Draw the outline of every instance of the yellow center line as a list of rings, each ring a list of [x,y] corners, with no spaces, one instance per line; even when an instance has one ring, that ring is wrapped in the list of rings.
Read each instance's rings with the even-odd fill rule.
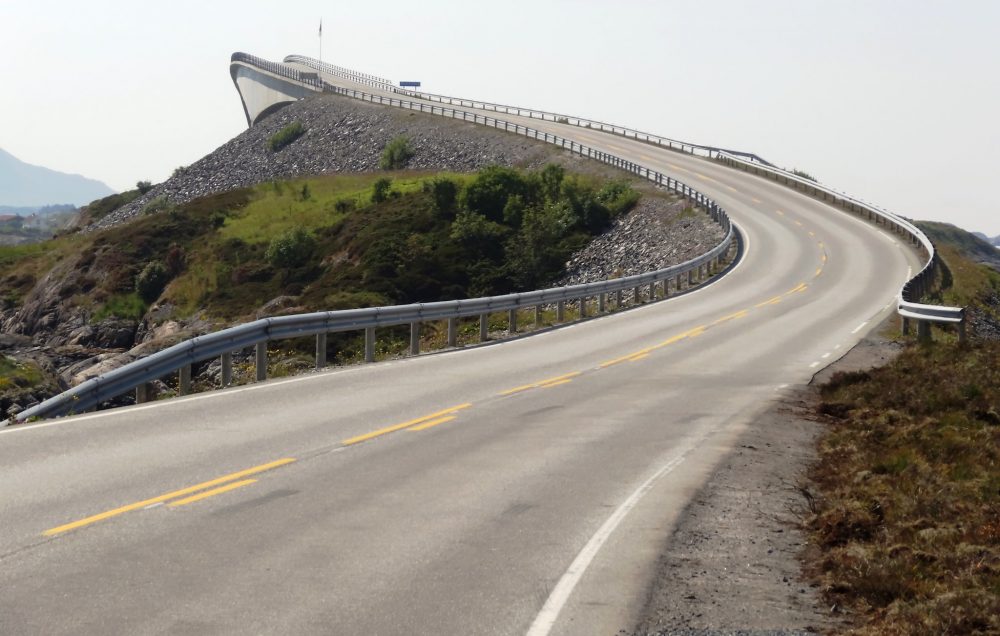
[[[782,298],[781,296],[776,296],[772,298],[759,304],[755,305],[755,308],[760,308],[768,305],[772,305],[777,304],[781,302]]]
[[[543,388],[550,384],[558,382],[565,379],[575,377],[581,374],[581,372],[576,371],[543,380],[530,384],[523,385],[509,389],[498,394],[501,396],[506,396],[525,391],[536,388]]]
[[[227,492],[251,484],[256,483],[257,479],[249,479],[235,482],[182,499],[171,502],[167,505],[170,507],[176,507],[189,504],[213,496]]]
[[[776,210],[776,213],[783,216],[786,214],[781,210]]]
[[[825,253],[821,255],[821,259],[824,263],[827,262],[828,258],[827,253],[826,255]]]
[[[739,190],[736,188],[728,185],[724,186],[731,191],[734,192],[739,193]]]
[[[759,204],[763,202],[762,201],[754,197],[751,197],[751,200],[755,203]]]
[[[452,415],[450,416],[441,417],[412,427],[406,430],[413,431],[422,431],[430,428],[456,419],[457,416]]]
[[[807,232],[809,233],[810,237],[815,237],[815,233],[812,231]]]
[[[344,440],[341,442],[343,446],[347,446],[359,443],[431,420],[438,418],[444,415],[448,415],[460,410],[470,407],[472,403],[465,403],[459,405],[401,423]]]
[[[709,182],[713,182],[716,181],[712,178],[697,172],[694,172],[694,175],[698,178]]]
[[[642,353],[642,354],[629,358],[629,361],[632,362],[642,360],[649,357],[650,353]]]
[[[794,293],[801,292],[806,290],[808,286],[807,284],[803,282],[796,287],[786,292],[786,296]]]
[[[558,381],[545,384],[540,386],[539,388],[547,389],[550,388],[570,383],[573,380],[569,379],[564,379]]]
[[[748,314],[748,310],[742,310],[716,320],[711,325],[713,326],[727,322],[727,321],[736,320],[746,317]]]
[[[670,163],[667,163],[668,167],[675,170],[682,172],[690,172],[686,169]]]
[[[47,530],[42,535],[47,536],[52,536],[88,525],[154,504],[163,502],[244,477],[273,469],[297,461],[293,458],[285,458],[230,474],[208,481],[152,498],[130,504]]]
[[[820,276],[822,272],[822,268],[817,268],[814,278]]]
[[[802,227],[803,227],[803,225],[801,221],[797,220],[795,220],[794,223],[799,226]]]

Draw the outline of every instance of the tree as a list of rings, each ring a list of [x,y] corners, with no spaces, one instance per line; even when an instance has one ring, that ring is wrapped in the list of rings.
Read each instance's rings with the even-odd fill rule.
[[[139,192],[141,196],[147,193],[153,188],[153,184],[147,180],[141,180],[136,183],[136,188]]]
[[[312,255],[315,245],[315,241],[310,233],[301,227],[296,227],[272,239],[265,253],[265,257],[270,264],[279,268],[291,268],[298,267],[306,263]]]

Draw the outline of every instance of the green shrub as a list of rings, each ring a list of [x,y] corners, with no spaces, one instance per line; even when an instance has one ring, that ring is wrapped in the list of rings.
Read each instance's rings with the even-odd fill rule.
[[[464,191],[463,203],[468,210],[479,214],[494,222],[503,222],[505,208],[510,197],[514,195],[519,195],[524,199],[529,201],[533,200],[531,184],[521,173],[514,169],[500,166],[490,166],[481,170]]]
[[[394,170],[404,168],[413,155],[413,152],[409,144],[409,138],[401,135],[394,138],[385,146],[380,159],[380,168],[384,170]]]
[[[818,180],[810,174],[804,171],[797,169],[793,169],[792,173],[797,176],[804,179],[815,182]]]
[[[295,141],[307,131],[299,121],[295,121],[285,126],[269,138],[268,143],[269,148],[274,152],[278,152]]]
[[[92,322],[96,323],[110,317],[137,320],[141,319],[147,309],[147,305],[136,292],[131,294],[119,294],[112,296],[96,311],[92,317]]]
[[[296,227],[274,238],[270,243],[265,254],[265,258],[271,265],[281,268],[291,268],[298,267],[306,263],[312,255],[315,245],[315,241],[311,234],[301,227]]]
[[[145,180],[141,180],[136,183],[136,189],[138,190],[140,195],[146,194],[148,192],[153,188],[153,184],[149,181]]]
[[[435,211],[441,216],[447,218],[453,218],[458,196],[459,188],[458,184],[454,181],[443,177],[424,182],[424,191],[430,193],[434,201]]]
[[[615,180],[607,183],[597,192],[597,200],[607,207],[613,218],[631,210],[637,203],[641,197],[640,193],[634,190],[631,185],[627,180]]]
[[[371,199],[372,203],[382,203],[388,199],[392,183],[391,179],[383,177],[375,181],[373,185],[373,189]]]
[[[169,281],[169,274],[166,266],[161,261],[155,260],[148,263],[136,277],[135,286],[136,292],[141,299],[147,303],[151,303],[157,299]]]

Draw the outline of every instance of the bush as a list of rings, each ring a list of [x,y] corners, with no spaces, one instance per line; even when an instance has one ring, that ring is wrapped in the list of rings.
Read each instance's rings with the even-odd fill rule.
[[[371,200],[374,203],[380,203],[385,201],[389,198],[389,193],[392,183],[391,179],[382,177],[375,181],[373,185],[373,190]]]
[[[148,263],[136,277],[135,286],[136,292],[143,301],[147,303],[151,303],[157,299],[160,295],[169,281],[169,274],[166,266],[161,261],[155,260]]]
[[[285,126],[269,138],[268,143],[269,148],[274,152],[278,152],[295,141],[307,131],[299,121],[295,121]]]
[[[793,169],[792,173],[796,176],[811,181],[815,182],[818,180],[810,174],[804,171],[797,169]]]
[[[413,155],[413,152],[409,145],[409,138],[401,135],[394,138],[386,145],[382,153],[380,161],[380,168],[384,170],[394,170],[404,168]]]
[[[491,166],[482,170],[464,191],[464,205],[469,211],[477,213],[494,222],[502,222],[504,217],[504,210],[511,196],[518,195],[528,202],[534,199],[529,182],[515,169],[498,166]]]
[[[424,190],[430,193],[434,202],[435,211],[441,216],[447,218],[453,218],[459,190],[458,185],[453,180],[446,178],[437,178],[424,183]]]
[[[631,185],[627,180],[617,180],[606,183],[597,193],[597,200],[605,206],[613,218],[631,210],[637,203],[641,197],[640,193],[634,190]]]
[[[141,196],[149,192],[153,187],[151,181],[141,180],[136,183],[136,188]]]
[[[296,227],[274,238],[270,243],[264,256],[271,265],[281,268],[292,268],[301,266],[309,260],[315,247],[315,240],[306,230],[300,227]]]

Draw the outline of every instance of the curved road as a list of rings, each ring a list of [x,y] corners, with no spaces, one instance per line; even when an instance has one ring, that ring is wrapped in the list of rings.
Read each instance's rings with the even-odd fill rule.
[[[815,371],[843,354],[890,311],[896,291],[919,260],[895,238],[840,211],[759,178],[698,159],[589,130],[529,119],[528,126],[554,131],[684,180],[724,205],[747,239],[747,254],[735,270],[704,290],[516,341],[310,375],[0,431],[0,519],[0,634],[162,633],[521,634],[612,634],[631,627],[661,551],[679,514],[742,429],[785,386],[808,381]]]

